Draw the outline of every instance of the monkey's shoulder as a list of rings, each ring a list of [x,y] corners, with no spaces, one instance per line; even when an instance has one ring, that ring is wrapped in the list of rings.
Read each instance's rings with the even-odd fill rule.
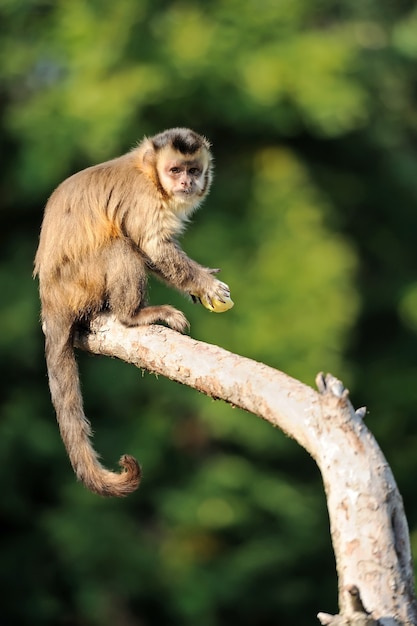
[[[100,179],[117,180],[127,175],[142,177],[142,173],[138,159],[134,157],[131,153],[127,153],[116,158],[99,163],[80,170],[67,178],[59,185],[83,184]]]
[[[103,193],[114,194],[117,203],[121,199],[133,195],[141,195],[152,191],[152,183],[142,170],[140,162],[135,154],[128,153],[121,156],[83,169],[73,174],[61,182],[51,195],[49,202],[56,200],[71,200],[71,204],[93,200],[97,195],[101,197]]]

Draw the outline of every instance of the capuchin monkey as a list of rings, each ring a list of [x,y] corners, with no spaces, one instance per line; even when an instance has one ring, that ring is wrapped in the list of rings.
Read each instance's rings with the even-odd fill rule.
[[[228,286],[214,277],[218,270],[206,268],[187,257],[175,239],[184,229],[189,218],[207,195],[212,181],[212,157],[208,139],[186,128],[174,128],[143,140],[135,149],[120,157],[78,172],[59,185],[47,202],[35,262],[34,275],[39,277],[42,325],[45,336],[45,348],[50,390],[62,438],[76,476],[92,491],[103,496],[124,496],[137,489],[141,478],[140,466],[132,456],[125,455],[120,458],[121,473],[111,472],[101,465],[90,441],[91,426],[84,414],[77,366],[73,346],[74,333],[78,325],[85,325],[92,316],[101,311],[110,311],[125,326],[146,325],[161,322],[182,333],[190,326],[183,313],[168,305],[148,306],[146,300],[148,270],[170,285],[196,299],[224,302],[231,296]]]

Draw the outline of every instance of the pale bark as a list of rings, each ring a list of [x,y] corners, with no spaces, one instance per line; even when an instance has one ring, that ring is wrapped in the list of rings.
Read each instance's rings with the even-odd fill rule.
[[[89,332],[76,337],[76,346],[94,353],[113,356],[142,368],[195,388],[211,397],[221,399],[265,419],[282,430],[304,447],[315,460],[322,474],[327,499],[331,533],[337,566],[340,614],[334,617],[322,612],[318,616],[322,624],[337,625],[365,625],[378,624],[382,626],[417,625],[417,607],[415,597],[408,529],[401,498],[391,471],[374,438],[364,423],[365,409],[354,410],[342,383],[331,376],[317,378],[318,392],[281,372],[262,364],[212,345],[200,342],[160,326],[125,328],[108,315],[101,315],[95,319]]]

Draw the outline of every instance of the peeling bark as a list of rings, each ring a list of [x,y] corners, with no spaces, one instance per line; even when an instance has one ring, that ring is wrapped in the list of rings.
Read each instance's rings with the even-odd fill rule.
[[[109,315],[100,315],[91,323],[90,332],[80,333],[75,339],[76,346],[93,353],[115,357],[194,388],[207,395],[248,411],[268,421],[294,439],[314,458],[321,472],[327,499],[331,533],[337,568],[340,614],[335,616],[324,613],[318,613],[319,622],[332,626],[372,626],[417,626],[417,612],[408,529],[401,497],[389,466],[374,438],[363,421],[366,411],[363,407],[355,411],[341,382],[330,375],[317,377],[318,392],[285,374],[258,362],[229,352],[219,347],[197,341],[160,326],[125,328]]]

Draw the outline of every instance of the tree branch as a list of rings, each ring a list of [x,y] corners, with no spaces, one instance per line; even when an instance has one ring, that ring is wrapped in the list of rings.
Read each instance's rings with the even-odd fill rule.
[[[354,410],[342,383],[330,375],[317,377],[318,392],[285,374],[263,364],[180,334],[161,326],[127,328],[121,325],[111,316],[102,314],[92,321],[89,333],[80,333],[75,340],[76,346],[93,353],[115,357],[194,388],[207,395],[248,411],[278,427],[304,447],[316,461],[321,471],[327,498],[331,532],[337,567],[340,614],[334,617],[321,612],[318,616],[323,625],[378,624],[382,626],[417,625],[417,606],[415,597],[408,529],[401,497],[390,469],[374,438],[363,422],[365,409]]]

